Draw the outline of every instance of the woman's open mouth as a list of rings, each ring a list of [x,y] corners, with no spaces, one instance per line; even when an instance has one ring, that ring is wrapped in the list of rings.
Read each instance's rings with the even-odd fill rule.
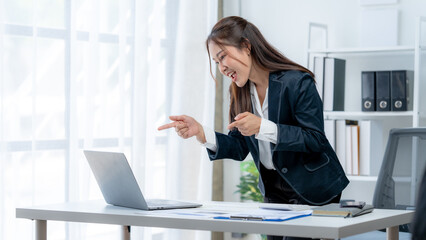
[[[237,78],[237,73],[235,72],[230,72],[232,73],[228,73],[228,77],[230,77],[233,82],[235,82]]]

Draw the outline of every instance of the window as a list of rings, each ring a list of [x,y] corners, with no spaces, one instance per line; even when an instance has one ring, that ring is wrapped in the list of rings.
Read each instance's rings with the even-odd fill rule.
[[[169,106],[171,87],[169,76],[173,75],[175,39],[174,24],[177,18],[176,7],[180,1],[167,0],[155,1],[144,1],[144,12],[136,17],[136,0],[75,1],[67,0],[4,0],[0,35],[0,84],[1,88],[0,107],[0,224],[0,239],[32,239],[32,222],[15,218],[15,207],[85,199],[103,198],[83,156],[82,149],[86,148],[111,151],[123,151],[131,161],[136,148],[148,148],[138,144],[146,135],[135,127],[135,121],[142,119],[150,126],[157,126],[165,121],[170,112]],[[155,197],[165,197],[165,157],[166,133],[154,132],[155,139],[144,139],[152,145],[156,161],[150,164],[137,159],[132,163],[134,167],[150,173],[154,178],[155,186],[150,185],[144,191]],[[117,239],[118,227],[61,223],[49,222],[49,239],[77,239],[83,235],[95,239]],[[136,18],[147,22],[145,30],[136,29]],[[137,85],[147,86],[141,89],[157,89],[156,93],[135,91]],[[143,68],[143,75],[135,76],[136,68]],[[153,233],[161,236],[163,230],[154,228]],[[138,58],[143,58],[143,65],[137,65]],[[143,103],[138,102],[141,98],[147,100]],[[140,95],[149,94],[149,98]],[[143,114],[151,114],[149,118]]]

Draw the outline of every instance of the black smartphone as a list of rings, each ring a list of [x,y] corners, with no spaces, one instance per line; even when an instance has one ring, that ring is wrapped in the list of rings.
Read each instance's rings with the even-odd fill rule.
[[[340,203],[340,207],[343,208],[357,208],[362,209],[365,205],[366,203],[363,201],[344,201]]]

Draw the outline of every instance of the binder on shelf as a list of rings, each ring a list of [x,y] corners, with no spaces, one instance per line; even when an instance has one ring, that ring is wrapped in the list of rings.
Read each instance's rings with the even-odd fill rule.
[[[375,111],[376,109],[376,82],[375,75],[376,75],[374,71],[364,71],[361,73],[362,83],[362,102],[361,107],[362,105],[362,111]]]
[[[400,71],[392,71],[391,74],[391,85],[390,83],[391,89],[391,111],[403,111],[412,110],[412,101],[410,101],[409,97],[412,96],[413,83],[413,79],[414,75],[413,71],[402,70]]]
[[[324,131],[327,138],[330,144],[335,151],[336,135],[335,120],[327,119],[328,120],[324,120]]]
[[[345,120],[345,171],[347,175],[353,175],[355,174],[354,165],[353,161],[357,161],[357,155],[360,155],[356,153],[353,151],[357,151],[358,141],[355,139],[358,138],[358,135],[354,136],[357,131],[353,130],[354,126],[356,129],[358,126],[358,121],[352,120]]]
[[[347,175],[352,175],[352,134],[351,127],[350,125],[346,125],[345,128],[346,132],[345,130],[345,171]]]
[[[359,175],[360,171],[360,160],[359,156],[360,150],[360,129],[359,125],[351,125],[352,149],[352,175]]]
[[[379,121],[367,120],[362,120],[359,122],[360,130],[360,175],[371,176],[371,175],[376,176],[379,174],[382,158],[383,160],[383,152],[381,146],[383,146],[383,132],[381,123]]]
[[[338,158],[340,162],[342,167],[348,175],[346,171],[346,121],[342,119],[338,119],[335,124],[336,130],[335,147],[335,151]]]
[[[315,76],[316,86],[318,93],[321,99],[323,99],[323,95],[324,77],[324,57],[320,56],[315,56],[314,59],[313,72]]]
[[[391,98],[390,77],[390,71],[377,71],[376,74],[376,111],[390,111],[391,109],[390,104],[391,106]]]
[[[324,82],[323,97],[324,111],[343,111],[344,109],[345,75],[345,59],[332,58],[326,57],[324,61]]]

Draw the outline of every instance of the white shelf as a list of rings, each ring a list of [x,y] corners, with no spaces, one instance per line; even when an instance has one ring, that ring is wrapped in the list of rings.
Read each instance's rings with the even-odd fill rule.
[[[376,182],[378,177],[379,176],[367,176],[351,175],[347,175],[347,178],[351,181],[361,181]]]
[[[340,54],[361,53],[384,53],[405,52],[414,52],[415,48],[411,46],[396,46],[392,47],[388,47],[360,48],[348,48],[330,49],[314,50],[310,50],[307,52],[314,54]]]
[[[376,119],[394,117],[413,117],[414,114],[413,111],[409,111],[397,112],[393,111],[385,112],[379,112],[375,111],[373,112],[351,111],[324,111],[324,118],[327,119],[354,119],[352,118],[360,119]]]
[[[378,176],[369,176],[351,175],[347,175],[347,176],[350,181],[365,182],[376,182],[378,178]],[[406,183],[411,183],[412,180],[411,177],[393,177],[393,179],[395,182]]]
[[[424,36],[424,26],[426,23],[426,17],[421,17],[417,23],[416,28],[414,44],[409,46],[379,47],[337,48],[329,48],[327,44],[328,34],[327,25],[310,24],[309,31],[307,58],[307,66],[310,67],[314,62],[314,56],[329,56],[342,58],[351,60],[351,66],[362,66],[359,68],[354,68],[347,70],[346,77],[347,83],[350,83],[350,89],[345,91],[351,91],[345,100],[350,102],[348,111],[323,111],[324,119],[337,120],[349,119],[354,120],[379,120],[383,130],[407,125],[408,121],[410,126],[415,127],[424,126],[424,121],[426,117],[426,112],[424,104],[426,95],[423,93],[425,89],[424,72],[420,65],[426,46],[422,44],[422,36]],[[413,111],[395,112],[391,111],[387,112],[362,112],[360,107],[354,108],[356,102],[361,103],[359,91],[361,83],[359,80],[360,72],[364,70],[391,70],[400,66],[404,66],[404,69],[412,69],[414,73],[413,86],[413,92],[410,98],[413,102]],[[368,192],[367,194],[373,194],[374,186],[378,179],[378,176],[362,176],[346,175],[353,184],[350,184],[346,194],[351,195],[351,191],[354,196],[359,195],[359,190]],[[311,28],[320,28],[324,33],[324,37],[323,46],[316,49],[310,48],[311,44]],[[410,185],[410,198],[415,200],[415,181],[410,177],[401,176],[392,178],[396,182]],[[418,149],[416,145],[412,146],[411,166],[416,166]],[[385,131],[382,145],[377,147],[378,149],[383,148],[387,141]],[[415,176],[416,167],[411,167],[411,174]],[[373,172],[376,172],[378,166],[374,166]],[[375,159],[375,161],[381,161],[381,159]],[[377,62],[375,58],[380,59]]]

